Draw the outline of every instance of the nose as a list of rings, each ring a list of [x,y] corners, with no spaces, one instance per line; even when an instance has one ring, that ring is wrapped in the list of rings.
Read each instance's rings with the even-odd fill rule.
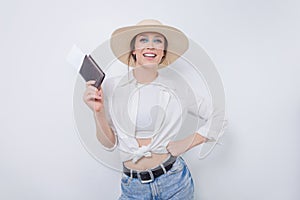
[[[154,48],[155,50],[155,46],[153,42],[151,42],[153,41],[149,42],[146,48],[149,49],[153,50]]]
[[[150,49],[154,49],[153,41],[149,41],[147,47],[145,48]]]

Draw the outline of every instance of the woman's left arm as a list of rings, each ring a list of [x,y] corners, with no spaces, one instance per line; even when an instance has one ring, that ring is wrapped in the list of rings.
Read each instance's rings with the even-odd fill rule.
[[[220,138],[223,133],[224,129],[224,122],[226,121],[224,118],[224,111],[219,109],[217,111],[208,100],[200,96],[196,102],[191,104],[188,108],[188,113],[198,118],[199,121],[202,125],[195,130],[192,134],[180,140],[174,141],[169,142],[167,149],[173,156],[178,156],[184,153],[194,147],[200,144],[210,142],[216,142]],[[216,122],[217,120],[217,127],[215,122],[213,125],[212,123],[213,119]],[[220,127],[223,127],[223,130],[220,130]]]
[[[208,139],[205,137],[197,133],[195,133],[181,140],[174,141],[170,141],[167,147],[167,150],[174,156],[179,156],[192,148],[200,144],[207,142]]]

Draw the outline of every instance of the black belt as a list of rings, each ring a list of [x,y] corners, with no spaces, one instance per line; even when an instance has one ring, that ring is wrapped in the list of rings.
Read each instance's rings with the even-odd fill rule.
[[[176,160],[177,157],[171,156],[170,157],[167,161],[166,161],[157,167],[156,168],[143,171],[130,170],[123,165],[123,170],[124,174],[133,178],[137,178],[143,183],[148,183],[152,182],[156,178],[167,172],[167,171],[171,169]]]

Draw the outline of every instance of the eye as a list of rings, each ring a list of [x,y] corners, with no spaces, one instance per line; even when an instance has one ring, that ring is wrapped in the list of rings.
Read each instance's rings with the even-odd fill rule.
[[[143,43],[144,43],[148,42],[148,39],[144,38],[141,38],[139,41]]]
[[[160,39],[154,39],[154,43],[162,43],[162,40]]]

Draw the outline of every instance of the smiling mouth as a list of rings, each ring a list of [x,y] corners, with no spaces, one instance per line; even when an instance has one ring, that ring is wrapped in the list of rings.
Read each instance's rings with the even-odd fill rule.
[[[149,58],[155,58],[157,55],[153,53],[144,53],[143,56]]]

